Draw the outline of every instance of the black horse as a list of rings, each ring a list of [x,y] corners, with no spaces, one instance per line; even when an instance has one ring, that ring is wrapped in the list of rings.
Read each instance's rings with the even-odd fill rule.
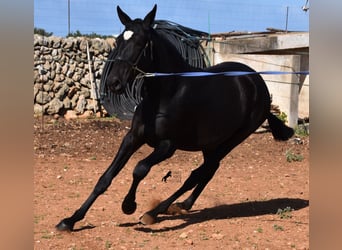
[[[132,122],[131,128],[125,137],[113,161],[98,181],[94,189],[86,201],[71,217],[63,219],[56,227],[60,230],[73,230],[74,224],[83,218],[97,197],[106,191],[113,179],[120,171],[135,151],[146,143],[155,149],[152,153],[138,163],[133,172],[133,181],[129,191],[122,204],[122,209],[125,214],[131,214],[135,212],[137,206],[135,201],[136,193],[139,183],[149,172],[151,167],[172,156],[177,149],[189,151],[202,151],[204,160],[201,166],[194,170],[180,188],[168,198],[160,203],[153,209],[145,213],[140,219],[141,223],[148,224],[154,223],[158,214],[165,213],[169,207],[190,210],[198,197],[215,173],[224,157],[252,133],[267,119],[275,139],[280,140],[288,140],[293,134],[293,129],[286,126],[270,112],[270,95],[263,79],[257,74],[252,74],[241,76],[227,76],[216,74],[212,76],[186,77],[175,74],[170,76],[146,77],[144,83],[141,103],[137,107]],[[118,16],[125,28],[124,32],[117,39],[117,55],[114,61],[106,83],[112,91],[119,93],[124,91],[127,82],[133,81],[137,75],[146,72],[178,73],[183,72],[202,72],[202,69],[195,68],[186,63],[173,45],[164,38],[157,34],[151,25],[155,19],[156,4],[144,19],[133,20],[117,6]],[[220,72],[235,71],[256,72],[244,64],[233,62],[226,62],[206,69],[205,72]],[[182,202],[173,204],[180,196],[190,189],[194,189],[190,196]]]

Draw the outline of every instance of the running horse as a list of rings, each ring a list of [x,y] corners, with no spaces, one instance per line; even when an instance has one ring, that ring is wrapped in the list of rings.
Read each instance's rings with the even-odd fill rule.
[[[99,179],[90,195],[78,210],[70,217],[64,219],[55,227],[59,230],[73,230],[74,224],[84,218],[88,210],[98,197],[106,191],[113,179],[122,169],[130,158],[142,145],[147,144],[154,149],[152,153],[138,163],[133,171],[133,180],[130,188],[122,203],[122,211],[126,214],[133,214],[136,209],[136,192],[139,184],[147,175],[153,166],[172,156],[176,150],[193,151],[203,151],[203,162],[197,169],[193,170],[181,187],[168,198],[140,217],[140,223],[149,224],[155,223],[158,215],[167,212],[169,207],[190,210],[203,190],[214,175],[224,157],[251,134],[267,119],[273,136],[277,140],[287,140],[294,134],[293,129],[287,126],[270,112],[270,95],[262,77],[249,67],[243,64],[235,62],[226,62],[203,69],[195,68],[189,65],[171,43],[157,33],[152,27],[155,17],[157,5],[143,18],[133,20],[117,6],[118,17],[126,28],[117,40],[117,54],[113,62],[105,84],[115,93],[122,93],[127,83],[133,81],[138,74],[145,76],[142,94],[142,100],[136,108],[130,129],[125,136],[114,159],[108,168]],[[182,76],[181,72],[189,72],[202,73],[206,72],[215,73],[210,76],[204,74],[196,77]],[[248,72],[249,74],[234,76],[228,76],[218,73],[231,71]],[[192,193],[183,201],[174,203],[182,194],[193,189]],[[145,72],[172,73],[161,76],[148,77]]]

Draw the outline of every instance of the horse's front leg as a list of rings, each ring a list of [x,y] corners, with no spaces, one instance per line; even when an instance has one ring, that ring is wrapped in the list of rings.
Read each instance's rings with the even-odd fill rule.
[[[152,166],[153,166],[170,157],[175,153],[175,149],[172,145],[169,140],[163,140],[159,144],[149,156],[139,162],[136,166],[133,172],[133,181],[129,191],[124,200],[122,204],[122,209],[125,214],[131,214],[135,212],[137,206],[135,201],[137,188],[142,179],[146,177],[150,170]]]
[[[80,208],[74,212],[72,216],[64,219],[59,223],[55,226],[59,230],[68,230],[72,231],[75,223],[83,219],[88,210],[98,197],[100,195],[104,193],[110,185],[113,178],[117,175],[127,162],[133,153],[143,144],[142,140],[138,137],[134,135],[134,133],[129,131],[122,142],[117,154],[112,162],[108,168],[99,179],[92,192],[90,195]]]

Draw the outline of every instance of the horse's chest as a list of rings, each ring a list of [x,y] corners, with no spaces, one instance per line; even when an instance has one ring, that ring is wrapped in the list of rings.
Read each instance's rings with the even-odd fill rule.
[[[154,115],[153,118],[148,121],[145,125],[145,134],[146,136],[151,138],[162,139],[168,137],[170,132],[171,132],[171,121],[169,116],[165,114],[157,113],[159,114]]]
[[[171,142],[175,146],[178,148],[187,148],[191,149],[198,144],[198,140],[199,138],[196,134],[196,128],[192,128],[194,129],[190,131],[186,123],[177,120],[174,116],[165,114],[160,114],[160,113],[154,116],[153,123],[145,124],[145,138],[147,143],[152,147],[158,145],[160,141],[167,140]]]

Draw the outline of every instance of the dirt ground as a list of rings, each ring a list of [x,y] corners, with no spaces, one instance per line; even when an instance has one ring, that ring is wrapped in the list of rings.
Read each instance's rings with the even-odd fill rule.
[[[130,125],[129,123],[110,118],[78,120],[67,121],[63,119],[54,120],[50,117],[40,117],[34,119],[34,219],[34,249],[178,249],[309,249],[309,137],[301,137],[297,140],[292,139],[286,142],[274,141],[271,133],[254,133],[224,158],[219,169],[188,214],[160,216],[156,224],[146,226],[139,223],[139,217],[150,208],[153,201],[165,199],[180,187],[192,170],[202,162],[202,154],[177,151],[173,157],[154,167],[138,188],[137,197],[138,209],[133,215],[124,215],[121,210],[121,203],[129,188],[132,178],[132,171],[137,162],[145,157],[152,150],[146,145],[136,152],[106,192],[96,200],[84,219],[76,224],[73,232],[57,232],[55,226],[60,220],[71,215],[81,205],[91,192],[98,179],[109,165]],[[162,182],[162,178],[171,169],[172,175],[166,182]],[[182,200],[188,196],[189,192],[179,199]]]

